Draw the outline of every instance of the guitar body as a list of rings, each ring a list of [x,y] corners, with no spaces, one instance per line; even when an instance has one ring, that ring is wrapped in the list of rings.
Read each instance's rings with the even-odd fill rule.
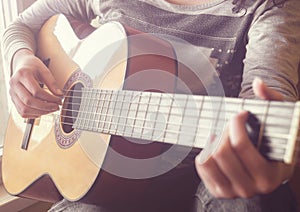
[[[62,117],[70,115],[66,110],[73,110],[73,106],[68,106],[76,101],[76,87],[91,87],[116,90],[150,90],[166,92],[174,92],[176,71],[176,65],[174,52],[168,43],[154,38],[146,38],[153,43],[147,46],[144,39],[132,39],[131,36],[141,34],[118,23],[109,23],[100,27],[83,40],[77,38],[67,20],[64,16],[55,16],[45,23],[39,35],[38,46],[38,55],[43,60],[50,59],[49,68],[53,74],[60,88],[65,91],[65,99],[61,111],[35,119],[27,148],[21,148],[28,125],[18,114],[16,110],[12,109],[6,134],[2,164],[4,185],[10,194],[46,201],[54,202],[64,198],[73,201],[80,200],[88,203],[101,204],[117,201],[127,201],[138,197],[149,181],[146,177],[140,177],[141,167],[135,167],[131,164],[124,164],[124,157],[136,160],[140,160],[157,156],[162,152],[162,145],[143,141],[133,142],[122,137],[86,131],[80,131],[68,126],[74,122]],[[112,170],[124,169],[125,165],[131,174],[136,172],[136,179],[126,174],[116,173]],[[155,169],[155,163],[142,167],[146,170]],[[164,56],[156,56],[155,52],[157,48],[163,51]],[[119,159],[115,156],[121,155],[123,159]],[[109,106],[102,106],[108,110]],[[126,194],[130,191],[130,195]]]

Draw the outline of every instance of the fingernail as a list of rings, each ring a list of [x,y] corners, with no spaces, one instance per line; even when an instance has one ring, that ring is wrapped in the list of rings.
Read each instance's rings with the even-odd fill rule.
[[[257,77],[255,77],[253,81],[253,83],[259,84],[263,84],[263,80],[261,78]]]
[[[196,163],[200,165],[203,165],[201,164],[205,163],[205,161],[209,158],[207,156],[203,154],[203,151],[199,153],[196,157]]]

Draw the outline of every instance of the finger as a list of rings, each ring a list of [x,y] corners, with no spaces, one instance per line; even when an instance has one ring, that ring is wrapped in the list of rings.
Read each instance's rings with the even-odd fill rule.
[[[196,166],[197,171],[203,182],[212,195],[219,198],[231,198],[235,197],[234,193],[232,191],[232,187],[230,182],[222,172],[212,157],[211,157],[203,163],[201,163],[201,160],[199,155],[198,155],[195,160]]]
[[[18,112],[21,116],[21,117],[26,118],[37,118],[41,116],[42,115],[47,114],[47,112],[35,109],[32,109],[26,106],[21,100],[15,93],[12,93],[11,96],[11,98]]]
[[[30,92],[33,97],[38,98],[41,100],[49,102],[54,103],[61,105],[61,97],[52,94],[43,89],[38,82],[33,76],[29,76],[31,77],[24,78],[21,82],[25,88]]]
[[[232,187],[232,189],[237,196],[245,198],[248,198],[254,195],[256,191],[255,187],[253,186],[254,182],[251,176],[248,172],[244,165],[235,153],[231,145],[229,140],[228,133],[224,133],[224,142],[222,142],[218,149],[213,155],[213,157],[218,165],[220,169],[231,183]]]
[[[41,62],[39,76],[40,80],[44,83],[53,94],[57,96],[62,96],[63,94],[63,92],[59,88],[56,83],[56,81],[49,69]]]
[[[17,83],[10,92],[10,96],[11,95],[17,99],[19,107],[19,110],[20,114],[25,115],[35,116],[37,115],[39,116],[48,113],[53,112],[59,109],[59,107],[57,104],[44,101],[42,101],[33,97],[32,96],[22,85],[22,84]]]
[[[282,101],[284,99],[282,95],[278,92],[266,86],[263,81],[259,78],[255,78],[252,85],[253,89],[255,95],[260,98],[266,100],[277,100]]]
[[[254,181],[255,186],[256,184],[256,189],[262,193],[267,193],[276,188],[275,184],[276,185],[280,185],[280,176],[273,170],[276,170],[278,165],[277,163],[273,163],[266,160],[257,150],[251,142],[248,136],[245,128],[245,124],[247,119],[248,112],[244,111],[235,116],[230,123],[230,132],[229,130],[230,137],[230,141],[234,151],[243,164],[246,164],[245,168],[246,168],[251,177]]]

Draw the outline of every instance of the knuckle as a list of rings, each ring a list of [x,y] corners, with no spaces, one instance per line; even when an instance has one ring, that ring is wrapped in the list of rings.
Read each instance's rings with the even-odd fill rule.
[[[232,146],[234,149],[242,154],[244,152],[248,150],[245,141],[244,143],[244,138],[240,137],[238,138],[236,138],[235,142],[233,142]]]
[[[214,191],[212,192],[215,197],[220,198],[233,198],[234,196],[235,195],[231,194],[232,193],[227,190],[229,189],[227,189],[222,186],[215,186],[214,189]]]
[[[28,69],[22,68],[21,69],[20,68],[16,74],[16,77],[20,77],[23,78],[27,76],[28,74]]]
[[[213,153],[212,156],[215,160],[216,161],[220,161],[225,159],[226,157],[226,152],[224,151],[221,150],[223,149],[219,149]]]
[[[254,196],[255,194],[252,190],[244,188],[240,188],[238,191],[239,197],[246,198],[250,198]]]
[[[23,102],[24,104],[28,106],[32,105],[32,98],[28,97],[24,97]]]
[[[41,90],[39,89],[36,89],[32,90],[32,96],[35,98],[39,97],[41,93]]]
[[[263,179],[259,181],[258,181],[256,185],[256,187],[260,193],[265,194],[267,194],[271,192],[276,188],[276,184],[270,179]]]
[[[28,116],[28,111],[25,107],[21,107],[21,109],[20,107],[18,111],[22,118],[27,118]]]

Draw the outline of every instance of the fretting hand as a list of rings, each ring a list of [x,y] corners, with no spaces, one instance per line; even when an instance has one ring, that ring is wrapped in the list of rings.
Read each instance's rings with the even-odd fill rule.
[[[284,164],[279,162],[274,162],[268,161],[262,156],[251,142],[248,136],[245,126],[247,118],[248,112],[242,111],[233,117],[223,135],[217,150],[205,161],[201,163],[199,155],[196,158],[195,162],[197,171],[203,182],[212,195],[218,198],[234,198],[238,197],[247,198],[251,197],[257,194],[264,194],[269,193],[276,189],[279,185],[291,176],[293,171],[293,166]],[[253,87],[255,95],[262,99],[269,100],[284,100],[281,94],[269,88],[260,80],[256,79],[253,83]]]

